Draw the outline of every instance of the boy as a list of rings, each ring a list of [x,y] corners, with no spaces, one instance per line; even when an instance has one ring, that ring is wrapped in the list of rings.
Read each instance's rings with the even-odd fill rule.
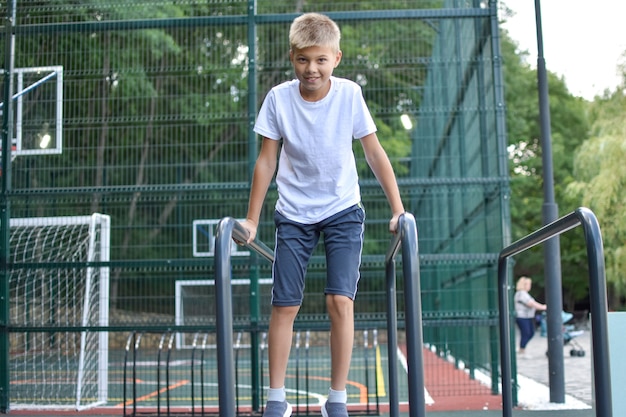
[[[332,371],[328,398],[321,410],[324,417],[348,417],[346,387],[354,336],[353,301],[356,295],[361,257],[365,213],[361,205],[356,165],[352,145],[354,139],[360,139],[368,163],[383,188],[392,210],[390,231],[395,232],[398,220],[404,209],[393,170],[389,160],[376,135],[376,128],[357,84],[331,75],[341,60],[340,31],[334,21],[324,15],[309,12],[295,19],[289,29],[290,59],[297,79],[272,87],[261,108],[254,130],[263,137],[262,145],[254,170],[247,216],[242,224],[250,233],[248,243],[255,239],[263,202],[276,169],[281,138],[283,142],[276,178],[278,193],[274,218],[276,227],[275,259],[273,266],[272,310],[269,326],[268,352],[270,384],[264,417],[285,417],[291,415],[292,407],[286,400],[285,385],[286,372],[292,340],[293,324],[303,299],[305,273],[309,259],[320,237],[324,235],[327,265],[326,304],[331,323],[330,338]]]

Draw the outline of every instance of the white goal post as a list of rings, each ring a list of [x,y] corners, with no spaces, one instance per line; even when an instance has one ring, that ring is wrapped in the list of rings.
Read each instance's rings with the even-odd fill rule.
[[[108,332],[96,331],[66,330],[73,327],[108,326],[109,314],[109,267],[101,264],[91,265],[85,263],[109,262],[110,216],[97,213],[93,215],[10,219],[10,261],[13,265],[9,277],[10,298],[9,313],[11,326],[48,327],[46,331],[15,331],[10,333],[10,375],[11,379],[10,408],[17,409],[74,408],[78,410],[105,404],[108,396]],[[54,327],[63,327],[61,331],[54,331]]]

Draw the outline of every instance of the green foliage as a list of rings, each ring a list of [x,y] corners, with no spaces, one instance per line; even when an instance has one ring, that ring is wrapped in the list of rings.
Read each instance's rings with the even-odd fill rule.
[[[623,122],[624,114],[626,114],[626,99],[623,85],[615,91],[597,98],[590,108],[590,114],[593,120],[592,137],[577,149],[574,158],[574,181],[566,188],[571,197],[577,199],[592,210],[600,222],[606,258],[606,267],[607,281],[612,285],[612,309],[624,308],[619,298],[626,296],[626,221],[624,215],[626,208],[626,197],[623,191],[626,186],[626,128]]]
[[[527,63],[528,53],[519,50],[515,42],[504,31],[501,46],[504,63],[505,97],[507,105],[507,131],[509,142],[509,155],[511,175],[511,218],[513,239],[517,240],[538,229],[543,225],[542,208],[544,201],[541,127],[539,121],[539,103],[536,71]],[[580,206],[580,202],[564,190],[573,180],[573,151],[587,138],[589,127],[586,110],[587,103],[569,93],[563,80],[549,72],[548,78],[550,110],[553,177],[555,201],[559,208],[560,216],[565,215]],[[584,242],[579,236],[572,238],[564,236],[561,241],[562,278],[566,308],[573,308],[573,302],[586,298],[588,277],[585,271],[586,257]],[[543,276],[543,248],[539,246],[516,258],[515,275],[529,275],[535,278],[535,289],[538,293],[543,285],[539,277]]]
[[[46,2],[18,2],[18,22],[21,31],[16,37],[16,68],[58,65],[64,67],[63,134],[63,154],[51,156],[22,156],[12,164],[12,187],[21,195],[12,200],[12,215],[19,217],[71,214],[101,211],[111,215],[114,225],[112,246],[115,260],[188,258],[191,238],[187,237],[192,219],[243,215],[248,179],[256,150],[249,142],[250,122],[269,88],[293,77],[288,54],[289,20],[256,24],[255,65],[250,68],[247,2],[186,2],[85,0],[80,2],[53,0]],[[437,24],[410,19],[390,20],[344,19],[338,21],[343,33],[343,60],[336,74],[359,82],[376,120],[379,137],[399,177],[408,175],[412,139],[400,122],[401,113],[414,117],[419,110],[421,93],[414,88],[423,84]],[[340,2],[279,3],[258,1],[259,14],[354,10],[395,10],[438,7],[442,1]],[[389,242],[387,224],[390,214],[379,186],[366,185],[368,220],[373,220],[368,249],[372,253],[383,254]],[[362,155],[361,147],[356,143],[359,174],[363,180],[373,185],[373,176]],[[124,293],[124,280],[134,273],[120,268],[112,272],[112,280],[122,284],[114,292]],[[271,209],[276,197],[273,191],[268,196],[264,227],[271,229]],[[45,204],[31,196],[44,189],[49,202]],[[202,187],[202,192],[185,191],[185,185]],[[249,98],[253,93],[258,103],[249,107]],[[7,42],[0,42],[0,53],[4,55]],[[55,24],[42,32],[40,27]]]

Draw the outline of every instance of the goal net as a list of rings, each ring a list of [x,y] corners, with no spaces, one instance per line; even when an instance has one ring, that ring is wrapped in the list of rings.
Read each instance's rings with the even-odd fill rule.
[[[106,215],[95,214],[88,216],[49,217],[10,219],[10,261],[12,265],[9,278],[10,296],[10,324],[17,329],[10,333],[10,408],[71,408],[82,409],[103,404],[107,401],[108,333],[101,331],[87,331],[90,326],[108,326],[109,268],[99,263],[109,261],[110,218]]]

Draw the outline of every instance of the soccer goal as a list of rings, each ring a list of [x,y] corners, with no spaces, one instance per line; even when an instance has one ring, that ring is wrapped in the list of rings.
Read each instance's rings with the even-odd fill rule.
[[[10,321],[12,326],[34,328],[28,331],[13,331],[10,335],[10,405],[12,409],[37,408],[71,408],[82,409],[104,404],[108,395],[108,332],[84,331],[85,327],[108,325],[109,269],[101,263],[109,261],[110,219],[108,215],[95,214],[86,216],[50,217],[10,219],[10,261],[13,265],[10,271]],[[39,333],[37,327],[49,328]]]

